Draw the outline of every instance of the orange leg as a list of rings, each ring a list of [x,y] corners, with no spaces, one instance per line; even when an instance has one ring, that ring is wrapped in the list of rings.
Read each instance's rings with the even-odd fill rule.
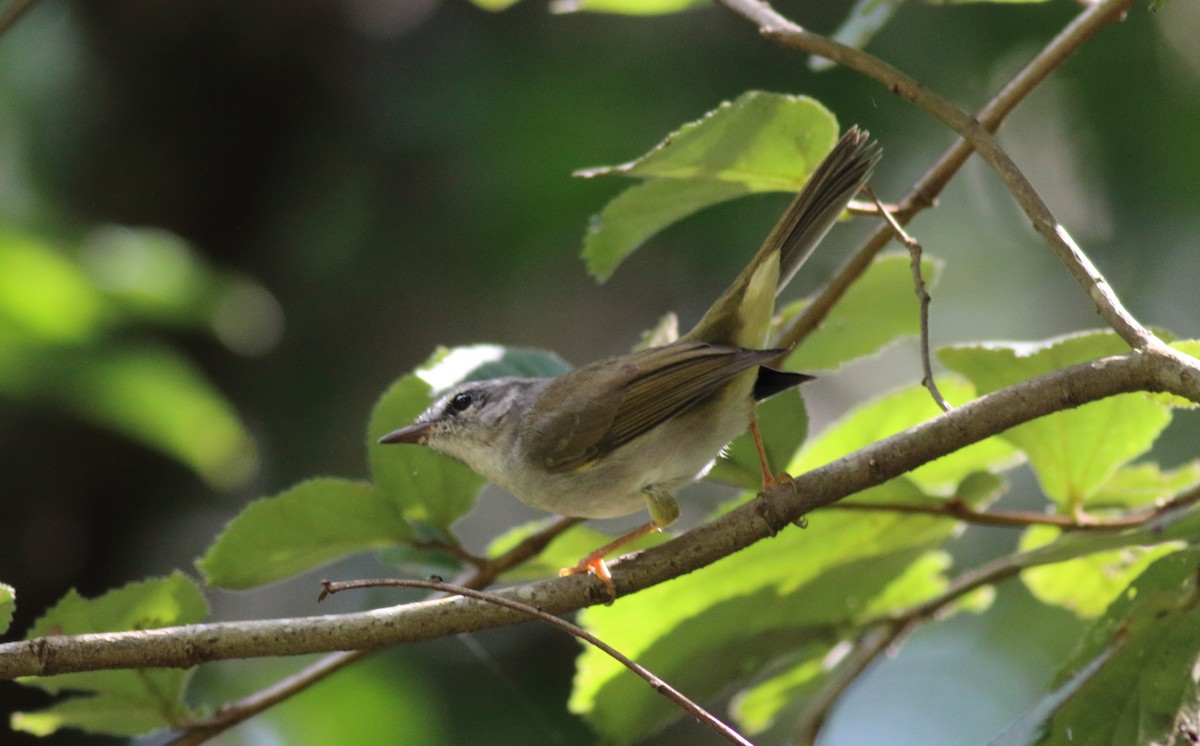
[[[793,478],[785,472],[774,474],[771,470],[762,437],[756,419],[752,418],[750,424],[750,430],[760,462],[762,473],[762,488],[764,492],[773,486],[790,482]]]
[[[640,537],[661,528],[652,521],[643,525],[586,555],[576,566],[560,570],[560,576],[585,573],[595,574],[606,586],[611,596],[616,597],[616,590],[615,585],[603,558],[622,546]]]

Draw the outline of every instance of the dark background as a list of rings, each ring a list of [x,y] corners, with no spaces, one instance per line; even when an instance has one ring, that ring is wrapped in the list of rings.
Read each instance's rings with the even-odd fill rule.
[[[0,398],[0,579],[18,590],[17,634],[70,587],[90,596],[142,577],[186,569],[244,503],[314,475],[365,476],[364,423],[378,394],[440,344],[493,342],[549,348],[576,363],[623,351],[667,309],[690,323],[746,260],[787,200],[779,194],[714,208],[662,234],[600,287],[587,276],[577,253],[587,222],[625,183],[572,179],[571,170],[635,158],[673,129],[749,89],[809,94],[880,138],[887,154],[873,185],[884,198],[896,198],[953,139],[944,127],[844,69],[815,75],[799,57],[764,42],[747,23],[716,7],[658,19],[552,15],[532,0],[497,15],[452,0],[247,1],[45,0],[0,41],[0,217],[5,227],[50,236],[69,249],[100,224],[155,226],[175,232],[215,266],[252,277],[274,296],[286,322],[277,343],[254,356],[237,355],[201,332],[158,332],[193,359],[236,406],[257,440],[263,464],[247,484],[221,491],[161,455],[50,407]],[[1155,17],[1141,4],[1064,65],[1012,118],[1001,139],[1138,318],[1188,336],[1200,335],[1200,186],[1200,60],[1197,4],[1177,0]],[[221,743],[580,743],[593,738],[566,710],[574,642],[528,626],[386,653],[223,739]],[[1067,614],[1033,610],[1023,589],[1005,589],[991,614],[929,629],[857,687],[830,727],[829,743],[961,743],[987,740],[1032,703],[1080,627]],[[1037,238],[989,170],[972,160],[933,210],[911,226],[927,251],[949,263],[933,298],[933,343],[986,339],[1035,339],[1099,325],[1091,305]],[[976,109],[1079,10],[1072,2],[1028,5],[906,6],[869,49],[965,108]],[[806,394],[817,428],[859,401],[921,377],[910,345],[818,381]],[[217,618],[316,613],[313,578],[260,591],[212,594]],[[212,703],[254,690],[299,665],[285,661],[226,664],[201,671],[197,689]],[[463,532],[477,547],[503,526],[536,514],[493,491]],[[861,224],[839,229],[796,282],[803,293],[839,266]],[[850,3],[779,2],[779,9],[816,31],[832,30]],[[955,552],[967,560],[1012,547],[1014,534],[972,529]],[[1195,454],[1196,419],[1179,416],[1159,457],[1169,464]],[[3,683],[0,704],[26,710],[45,702],[36,693]],[[386,571],[371,557],[320,572],[341,578]],[[684,723],[660,742],[692,743],[703,735]],[[1014,499],[1039,505],[1033,481],[1017,479]],[[321,612],[395,599],[339,600]]]

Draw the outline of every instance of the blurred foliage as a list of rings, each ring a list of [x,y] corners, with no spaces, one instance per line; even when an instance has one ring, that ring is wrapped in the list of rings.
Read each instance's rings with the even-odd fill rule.
[[[581,362],[627,348],[649,321],[676,307],[686,324],[743,264],[783,204],[771,195],[714,206],[660,233],[597,291],[575,257],[590,216],[615,195],[610,180],[571,180],[587,164],[627,162],[685,123],[750,89],[809,96],[885,141],[876,191],[894,198],[951,139],[922,115],[843,69],[816,74],[715,6],[663,17],[547,16],[548,3],[479,2],[499,15],[451,0],[174,3],[81,0],[38,4],[0,43],[0,579],[21,591],[20,605],[0,586],[0,620],[14,613],[13,634],[27,634],[36,616],[74,586],[85,596],[190,563],[246,503],[324,474],[382,478],[362,424],[398,372],[416,368],[436,346],[491,340],[548,347]],[[1162,720],[1163,709],[1194,696],[1170,666],[1190,662],[1192,552],[1166,555],[1114,545],[1098,570],[1073,559],[1022,574],[1038,596],[1099,618],[1071,661],[1075,617],[1003,585],[993,610],[934,625],[859,683],[828,724],[828,743],[958,743],[989,738],[1028,709],[1030,722],[1093,723],[1098,734]],[[1200,148],[1200,65],[1197,4],[1172,2],[1151,15],[1141,4],[1078,53],[1007,122],[1000,137],[1139,317],[1195,337]],[[791,538],[796,552],[726,577],[712,620],[674,623],[676,597],[637,609],[647,626],[630,632],[703,690],[718,691],[686,646],[734,630],[721,655],[743,687],[734,713],[768,743],[789,736],[790,708],[827,675],[825,652],[872,609],[881,613],[937,592],[960,568],[1016,550],[1015,534],[887,513],[861,523],[856,514],[828,512]],[[530,627],[401,652],[394,663],[349,669],[221,742],[424,742],[584,742],[584,726],[563,716],[575,646]],[[1095,324],[1090,304],[1043,249],[992,177],[972,163],[913,230],[943,264],[932,310],[935,340],[1046,339]],[[1077,11],[1075,4],[965,5],[779,2],[801,25],[850,38],[967,108],[975,108]],[[1197,418],[1150,401],[1142,430],[1107,447],[1053,455],[1042,440],[982,443],[959,464],[937,462],[887,487],[879,498],[934,503],[957,494],[986,503],[1002,486],[977,468],[1012,469],[1025,455],[1060,507],[1077,498],[1100,515],[1177,495],[1193,483]],[[797,462],[810,463],[933,414],[902,341],[805,386],[814,433]],[[530,517],[494,494],[457,523],[476,495],[466,476],[461,493],[445,505],[405,491],[413,506],[367,528],[442,540],[449,529],[472,549]],[[577,692],[574,706],[624,736],[667,721],[657,701],[597,668],[589,686],[619,693],[633,710]],[[247,594],[210,593],[218,618],[314,613],[315,585],[305,581]],[[202,701],[219,702],[272,682],[237,671],[209,676]],[[1048,506],[1032,479],[1012,470],[1001,507],[1041,511]],[[785,602],[794,615],[743,621],[748,604],[784,586],[804,591]],[[840,227],[797,282],[805,292],[842,261]],[[1077,601],[1096,571],[1115,574],[1107,611]],[[38,691],[0,685],[6,710],[34,711],[49,703]],[[709,743],[685,722],[652,738],[655,743]],[[381,541],[360,534],[355,543],[312,550],[308,565]],[[1123,703],[1109,697],[1135,679],[1159,698]],[[767,661],[756,648],[792,639],[791,659]],[[889,311],[879,344],[912,327]],[[69,730],[41,740],[9,733],[16,743],[77,743]],[[427,403],[427,384],[409,381],[413,412]],[[770,437],[774,449],[794,453],[796,430]],[[971,396],[966,382],[942,382],[954,402]],[[1107,466],[1093,471],[1074,457],[1101,454]],[[399,408],[370,432],[404,423]],[[1153,463],[1130,461],[1154,440]],[[323,517],[321,525],[340,535],[346,525]],[[1023,364],[992,351],[1001,368]]]

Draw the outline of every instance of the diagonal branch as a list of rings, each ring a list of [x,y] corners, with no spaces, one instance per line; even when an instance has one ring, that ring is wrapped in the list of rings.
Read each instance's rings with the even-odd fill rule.
[[[990,134],[1013,108],[1058,65],[1102,27],[1124,15],[1134,0],[1101,0],[1084,11],[992,99],[976,118],[969,116],[895,68],[869,54],[806,31],[759,0],[719,0],[722,4],[756,24],[764,35],[785,47],[827,58],[883,83],[889,91],[917,105],[954,129],[962,137],[913,188],[901,202],[898,217],[902,225],[922,208],[929,206],[974,149],[996,171],[1040,233],[1084,289],[1104,320],[1133,348],[1156,346],[1161,352],[1165,346],[1128,313],[1102,275],[1054,217],[1036,191]],[[863,248],[805,310],[779,344],[785,346],[794,345],[811,333],[849,286],[866,268],[891,237],[888,226],[880,226],[866,241]]]
[[[768,490],[757,499],[658,547],[612,566],[613,579],[620,594],[628,594],[696,570],[777,533],[812,510],[881,483],[939,457],[1034,418],[1110,396],[1135,391],[1169,391],[1200,403],[1200,363],[1137,351],[1062,369],[1001,389]],[[100,669],[152,667],[189,667],[212,660],[370,649],[523,622],[525,614],[461,598],[447,598],[343,615],[203,624],[128,632],[46,637],[0,645],[0,679]],[[588,576],[578,575],[507,589],[500,593],[556,614],[611,600],[598,582]]]

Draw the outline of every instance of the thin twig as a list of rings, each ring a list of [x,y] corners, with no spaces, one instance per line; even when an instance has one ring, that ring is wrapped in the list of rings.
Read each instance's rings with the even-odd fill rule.
[[[359,650],[334,653],[326,656],[303,669],[253,694],[234,702],[224,704],[212,717],[179,724],[185,731],[174,739],[168,742],[169,746],[198,746],[271,707],[292,697],[347,666],[371,654],[374,650]]]
[[[827,683],[807,700],[798,720],[794,741],[799,746],[813,746],[830,713],[843,694],[880,655],[892,649],[904,631],[899,625],[888,625],[868,629],[854,643],[849,652],[841,658],[830,673]]]
[[[908,234],[878,198],[868,185],[863,188],[871,198],[899,241],[905,246],[909,253],[915,293],[919,302],[919,322],[920,354],[924,373],[923,384],[929,391],[936,404],[946,413],[953,408],[945,399],[938,388],[933,374],[930,351],[929,330],[929,310],[931,298],[926,289],[921,270],[922,247],[918,241]]]
[[[932,515],[974,524],[1001,527],[1024,528],[1035,525],[1047,525],[1059,528],[1063,531],[1110,531],[1139,527],[1168,513],[1200,502],[1200,488],[1196,488],[1163,503],[1123,514],[1109,517],[1088,516],[1082,520],[1074,514],[1050,514],[1026,512],[992,512],[976,510],[960,500],[952,499],[939,504],[903,503],[864,503],[845,500],[829,505],[825,509],[871,512],[893,512]]]
[[[359,650],[331,653],[298,672],[235,702],[226,703],[211,717],[182,724],[186,731],[170,742],[170,746],[197,746],[321,681],[333,673],[370,654],[375,650]],[[476,571],[460,583],[461,588],[481,589],[487,587],[502,573],[536,556],[555,538],[582,520],[578,518],[558,518],[541,530],[529,536],[501,555],[493,559],[478,557],[455,545],[437,545],[436,549],[449,550],[456,556],[475,565]]]
[[[1122,17],[1133,0],[1104,0],[1079,14],[990,100],[977,115],[978,125],[987,132],[994,132],[1006,117],[1030,92],[1068,57],[1106,25]],[[864,242],[852,258],[808,304],[778,341],[780,347],[790,347],[798,344],[818,328],[831,309],[848,289],[869,267],[875,256],[891,239],[889,226],[881,225]],[[934,204],[937,197],[971,154],[972,147],[965,138],[959,138],[916,183],[893,212],[899,222],[904,225],[919,211]],[[769,5],[753,0],[719,0],[727,7],[756,24],[764,33],[782,28],[799,29],[796,25],[773,10]],[[851,53],[869,56],[846,47]],[[805,50],[822,55],[819,50]]]
[[[325,580],[322,596],[346,590],[373,587],[388,587],[419,588],[468,597],[518,611],[557,628],[596,647],[643,679],[656,691],[673,702],[731,743],[747,746],[754,746],[734,730],[656,675],[584,629],[531,605],[499,595],[434,580],[388,579],[376,579],[335,583]]]
[[[767,37],[785,47],[806,53],[820,55],[880,82],[892,93],[915,105],[951,128],[969,142],[971,146],[997,174],[1043,238],[1083,289],[1103,319],[1134,349],[1152,349],[1166,355],[1168,347],[1129,313],[1099,270],[1074,241],[1021,171],[989,132],[975,119],[886,62],[865,52],[807,31],[772,10],[768,4],[751,0],[721,0],[725,5],[760,23],[760,31]],[[1103,5],[1123,10],[1134,0],[1108,0]]]

